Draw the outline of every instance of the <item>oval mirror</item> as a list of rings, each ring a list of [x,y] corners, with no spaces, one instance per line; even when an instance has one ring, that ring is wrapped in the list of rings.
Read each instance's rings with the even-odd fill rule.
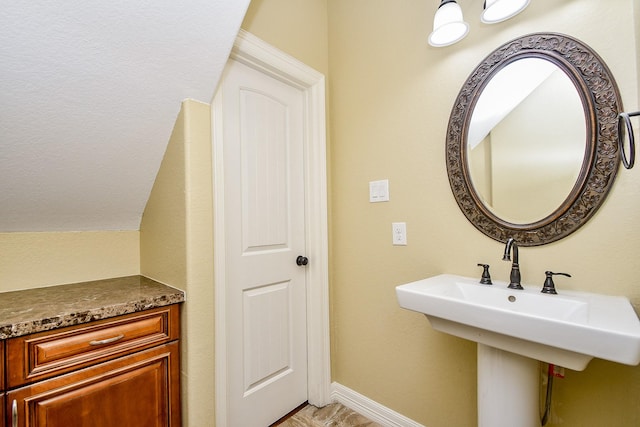
[[[491,77],[479,96],[472,113],[467,136],[467,166],[472,184],[484,206],[495,216],[514,224],[528,224],[537,222],[553,213],[568,197],[577,181],[585,159],[587,130],[583,102],[576,87],[568,75],[553,62],[540,58],[523,58],[508,64]]]
[[[537,33],[518,38],[496,49],[473,71],[461,89],[453,108],[447,133],[447,167],[452,191],[463,213],[481,231],[493,239],[503,242],[512,236],[524,247],[554,242],[573,232],[587,221],[602,203],[613,182],[618,168],[617,113],[622,110],[621,100],[613,77],[604,63],[589,47],[575,39],[561,34]]]

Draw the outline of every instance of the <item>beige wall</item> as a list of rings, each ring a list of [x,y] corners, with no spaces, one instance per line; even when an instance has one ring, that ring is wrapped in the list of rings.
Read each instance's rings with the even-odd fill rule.
[[[184,289],[186,285],[186,230],[187,212],[185,194],[186,190],[185,135],[186,130],[185,119],[187,102],[184,102],[176,121],[142,218],[140,229],[141,273],[150,277]]]
[[[212,177],[210,118],[210,108],[208,104],[188,100],[183,103],[141,223],[140,239],[141,253],[141,273],[146,276],[185,290],[187,299],[182,307],[181,370],[182,403],[184,424],[194,426],[213,426],[214,414],[214,367],[213,256]]]
[[[328,72],[328,49],[327,0],[308,0],[302,1],[280,0],[252,0],[241,27],[327,76]]]
[[[97,231],[95,232],[50,232],[0,233],[0,292],[54,285],[133,275],[139,274],[139,231]]]
[[[447,122],[455,96],[472,68],[496,46],[527,33],[541,31],[566,32],[596,48],[616,76],[626,106],[638,108],[637,74],[632,1],[594,2],[590,0],[534,1],[521,16],[491,27],[478,22],[482,1],[460,1],[472,30],[469,36],[457,45],[438,50],[426,44],[437,2],[369,0],[329,0],[329,36],[332,197],[332,251],[333,379],[429,427],[476,425],[475,345],[433,331],[423,316],[398,309],[394,294],[395,285],[444,272],[479,276],[478,262],[491,263],[494,278],[508,278],[509,264],[500,261],[503,246],[479,233],[464,217],[453,199],[446,174],[444,145]],[[635,260],[640,249],[640,226],[636,218],[640,208],[640,170],[622,171],[604,207],[585,227],[561,242],[537,248],[520,249],[523,281],[541,287],[545,270],[570,272],[574,278],[558,282],[558,287],[627,295],[640,304],[640,291]],[[551,425],[586,426],[640,426],[640,369],[596,360],[583,372],[568,372],[566,378],[556,382]],[[389,178],[392,197],[390,203],[368,204],[367,181]],[[392,247],[390,222],[407,221],[408,247]]]

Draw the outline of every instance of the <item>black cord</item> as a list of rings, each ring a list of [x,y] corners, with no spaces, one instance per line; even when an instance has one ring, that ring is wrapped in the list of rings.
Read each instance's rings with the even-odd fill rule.
[[[546,390],[545,407],[544,412],[541,421],[541,425],[544,426],[546,425],[550,411],[551,405],[552,390],[554,374],[554,365],[550,364],[549,363],[548,370],[547,386]]]

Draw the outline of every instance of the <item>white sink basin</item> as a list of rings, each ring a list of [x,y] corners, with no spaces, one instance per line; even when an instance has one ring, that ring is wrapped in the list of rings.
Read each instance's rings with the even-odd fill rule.
[[[480,285],[476,279],[444,274],[396,287],[397,298],[401,307],[425,314],[434,329],[513,353],[576,370],[583,370],[593,357],[635,366],[640,363],[640,321],[627,298],[572,291],[563,291],[560,287],[558,295],[540,294],[542,285],[523,285],[525,290],[512,290],[507,288],[507,283],[494,280],[494,285]]]

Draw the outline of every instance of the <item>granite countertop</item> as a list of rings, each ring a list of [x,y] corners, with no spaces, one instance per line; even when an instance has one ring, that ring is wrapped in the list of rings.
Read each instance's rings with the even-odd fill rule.
[[[186,299],[184,292],[142,276],[129,276],[109,279],[0,293],[0,340],[79,324],[182,302]]]

